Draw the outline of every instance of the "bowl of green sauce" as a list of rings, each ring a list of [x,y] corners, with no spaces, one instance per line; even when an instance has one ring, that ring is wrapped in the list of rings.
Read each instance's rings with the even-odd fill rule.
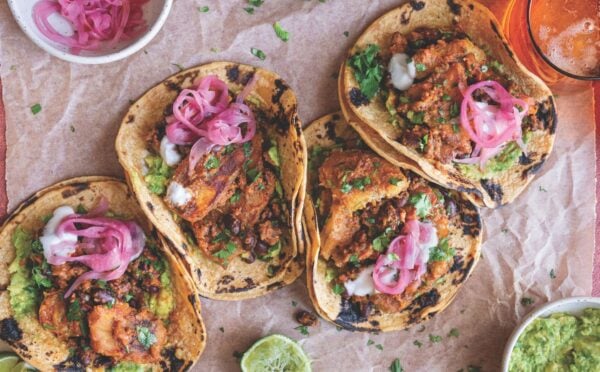
[[[600,298],[590,297],[569,297],[545,304],[528,314],[522,322],[515,330],[509,339],[504,352],[502,371],[506,372],[527,371],[600,371]]]

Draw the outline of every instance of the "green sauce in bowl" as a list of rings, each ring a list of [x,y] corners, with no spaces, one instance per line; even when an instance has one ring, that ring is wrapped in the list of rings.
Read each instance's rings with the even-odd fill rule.
[[[580,317],[567,313],[556,313],[544,318],[536,319],[529,324],[517,340],[512,352],[509,368],[509,372],[538,372],[571,371],[600,372],[600,308],[586,308]]]

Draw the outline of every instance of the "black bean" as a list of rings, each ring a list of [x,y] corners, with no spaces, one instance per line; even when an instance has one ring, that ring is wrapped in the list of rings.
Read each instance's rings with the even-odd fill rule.
[[[256,258],[254,253],[252,252],[244,252],[241,256],[242,261],[249,264],[254,262]]]
[[[255,233],[252,231],[247,231],[244,238],[243,243],[243,248],[246,250],[253,250],[256,245],[257,241]]]
[[[260,241],[256,246],[254,249],[254,252],[260,256],[266,255],[268,253],[269,245],[262,241]]]
[[[402,195],[400,197],[392,199],[394,207],[397,209],[399,209],[405,206],[407,201],[407,197]]]
[[[137,309],[141,307],[140,306],[139,302],[135,299],[131,299],[128,303],[130,306]]]
[[[372,310],[373,306],[371,302],[368,302],[361,304],[361,310],[362,314],[364,317],[368,317],[370,314]]]
[[[161,289],[157,286],[150,286],[148,289],[149,292],[153,294],[155,294],[159,292],[160,290]]]

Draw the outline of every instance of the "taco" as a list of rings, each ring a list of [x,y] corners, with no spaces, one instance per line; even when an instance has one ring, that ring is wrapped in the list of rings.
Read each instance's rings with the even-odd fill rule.
[[[346,329],[360,331],[389,331],[402,329],[429,318],[449,305],[463,282],[468,278],[479,258],[482,232],[481,222],[477,207],[458,192],[442,188],[408,170],[399,168],[373,152],[338,112],[324,117],[309,125],[304,131],[309,154],[308,193],[303,226],[307,234],[307,284],[313,304],[322,317]],[[395,161],[402,162],[401,155]]]
[[[28,363],[41,370],[166,370],[179,371],[187,369],[198,359],[204,348],[206,333],[200,314],[200,305],[191,277],[185,271],[181,260],[171,252],[163,240],[151,226],[124,182],[104,177],[83,177],[62,182],[38,192],[23,203],[9,217],[0,231],[1,269],[0,312],[0,338],[5,341]]]
[[[377,134],[376,142],[385,142],[401,154],[417,163],[421,172],[446,187],[475,194],[473,199],[488,207],[496,207],[513,201],[531,181],[549,155],[553,146],[557,122],[554,100],[550,91],[542,81],[523,67],[500,32],[498,24],[488,9],[474,1],[423,0],[418,2],[409,2],[383,15],[364,31],[350,51],[340,74],[339,92],[343,112],[355,125],[372,128]]]
[[[192,272],[200,294],[213,299],[234,300],[256,297],[291,283],[300,275],[304,267],[303,241],[299,234],[305,193],[306,149],[297,113],[295,96],[286,83],[273,73],[259,68],[228,62],[216,62],[183,71],[151,89],[132,105],[121,125],[116,142],[117,153],[133,191],[146,215],[185,257],[187,267]]]

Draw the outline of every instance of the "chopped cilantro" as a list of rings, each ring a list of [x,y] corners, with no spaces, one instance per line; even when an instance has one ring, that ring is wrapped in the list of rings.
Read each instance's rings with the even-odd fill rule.
[[[415,112],[411,110],[409,111],[408,111],[406,115],[410,122],[414,124],[423,124],[424,120],[424,117],[425,113],[423,112]]]
[[[369,339],[367,342],[367,346],[370,346],[374,344],[375,342],[373,340]]]
[[[212,255],[220,259],[224,260],[231,256],[234,252],[236,248],[236,244],[232,242],[228,242],[225,246],[225,248],[220,250]]]
[[[551,269],[549,273],[549,275],[551,279],[555,279],[556,277],[555,270],[553,269]]]
[[[264,0],[248,0],[248,3],[253,6],[256,7],[260,7],[264,2]]]
[[[375,218],[371,217],[367,218],[366,221],[370,224],[375,224],[376,222]]]
[[[442,338],[441,336],[437,335],[429,334],[429,338],[430,342],[435,343],[441,342]]]
[[[395,177],[393,177],[389,179],[389,183],[392,185],[397,186],[400,181],[401,180]]]
[[[436,262],[447,261],[453,258],[455,254],[454,248],[449,247],[448,240],[447,238],[442,238],[439,242],[437,246],[433,248],[430,254],[430,260]]]
[[[414,340],[413,344],[419,348],[421,348],[423,344],[418,340]]]
[[[481,372],[482,370],[482,368],[480,366],[470,365],[467,368],[467,372]]]
[[[391,238],[390,236],[393,231],[389,226],[388,228],[386,228],[385,232],[374,239],[372,243],[373,247],[374,250],[380,252],[384,251],[388,246],[390,243]]]
[[[220,326],[222,327],[219,327],[219,329],[223,334],[224,332],[224,327]]]
[[[197,10],[202,13],[206,13],[209,12],[209,7],[207,6],[203,6],[201,7],[197,7]]]
[[[392,363],[389,368],[389,371],[392,372],[404,372],[404,371],[403,367],[402,367],[399,359],[397,357]]]
[[[455,133],[459,133],[459,128],[458,123],[457,125],[456,123],[452,125],[453,131]]]
[[[249,14],[254,14],[254,12],[255,8],[251,7],[245,7],[247,8],[243,8],[245,12],[246,11]]]
[[[276,193],[277,193],[279,197],[283,197],[283,191],[281,183],[277,180],[275,186]]]
[[[444,123],[446,121],[444,117],[438,117],[437,122],[440,123]]]
[[[66,316],[68,321],[78,321],[82,319],[82,312],[79,301],[77,299],[68,305],[67,313]]]
[[[415,207],[417,215],[421,218],[425,218],[431,212],[432,205],[427,195],[423,193],[418,193],[413,195],[409,198],[409,203]]]
[[[232,205],[233,204],[239,201],[241,197],[241,193],[240,190],[236,190],[232,196],[230,197],[229,201]]]
[[[366,176],[367,177],[360,178],[353,180],[352,185],[354,188],[362,191],[365,187],[366,186],[371,184],[371,180],[370,177]]]
[[[420,63],[416,63],[415,66],[417,71],[420,72],[424,72],[426,70],[426,66],[424,64]]]
[[[382,344],[378,344],[374,346],[378,349],[378,350],[383,351],[383,349],[384,349]]]
[[[450,101],[451,99],[451,98],[448,94],[444,93],[442,97],[443,100],[446,101]]]
[[[490,64],[490,65],[495,72],[499,73],[503,73],[504,66],[502,64],[495,60],[493,60]]]
[[[353,186],[347,183],[343,183],[341,187],[342,194],[343,193],[347,193],[351,191]]]
[[[544,187],[540,185],[539,187],[539,191],[542,192],[547,192],[547,191]]]
[[[459,336],[459,332],[457,328],[452,328],[448,334],[447,336],[449,337],[453,337],[457,338]]]
[[[243,149],[244,155],[246,158],[250,156],[251,155],[252,147],[250,142],[245,142],[243,145]]]
[[[400,96],[399,99],[400,102],[404,104],[410,103],[411,101],[410,97],[406,96]]]
[[[37,115],[42,109],[41,105],[38,103],[35,104],[30,107],[30,108],[33,115]]]
[[[291,303],[293,307],[296,307],[297,306],[297,302],[293,300],[292,301]]]
[[[534,300],[532,298],[528,297],[525,297],[521,298],[520,302],[522,306],[529,306],[533,304],[534,302]]]
[[[185,69],[181,64],[175,63],[171,63],[172,65],[177,67],[180,70],[178,71],[183,71]]]
[[[376,95],[380,88],[380,84],[383,78],[383,67],[377,59],[377,55],[380,50],[379,46],[370,43],[364,50],[356,54],[349,59],[349,65],[354,71],[354,76],[360,87],[360,91],[370,100]]]
[[[88,211],[87,210],[82,204],[78,204],[76,208],[76,213],[79,214],[87,214]]]
[[[278,38],[285,42],[287,42],[289,39],[289,32],[284,29],[283,28],[279,22],[275,22],[273,25],[274,30]]]
[[[259,169],[255,168],[251,168],[253,169],[249,169],[246,173],[246,175],[249,181],[249,183],[253,183],[255,181],[260,177],[262,173],[257,170]]]
[[[219,168],[220,162],[218,158],[216,156],[212,155],[206,160],[204,166],[207,170]]]
[[[266,55],[262,50],[252,47],[251,50],[251,54],[255,56],[261,60],[265,60],[266,59]]]
[[[235,149],[235,148],[232,144],[225,146],[224,149],[223,154],[226,155],[231,154]]]
[[[450,117],[453,118],[458,116],[460,112],[459,106],[457,102],[453,102],[450,108]]]
[[[426,134],[420,139],[419,146],[419,150],[422,152],[424,152],[427,144],[428,142],[429,135],[427,134]]]
[[[307,336],[309,335],[308,328],[307,326],[303,325],[299,326],[294,328],[294,329],[299,331],[302,335]]]
[[[344,31],[343,34],[345,37],[349,37],[349,31]]]
[[[333,287],[333,292],[338,295],[342,294],[345,290],[344,286],[338,283],[336,283]]]
[[[42,267],[38,266],[37,266],[32,269],[32,278],[36,286],[41,289],[47,288],[51,288],[52,286],[52,282],[43,272],[43,271]],[[48,265],[45,261],[46,266]]]
[[[360,262],[357,254],[350,255],[349,262],[356,267],[360,266]]]
[[[142,346],[146,349],[148,349],[154,344],[158,341],[156,336],[149,328],[145,327],[138,326],[137,329],[137,336],[138,340]]]

